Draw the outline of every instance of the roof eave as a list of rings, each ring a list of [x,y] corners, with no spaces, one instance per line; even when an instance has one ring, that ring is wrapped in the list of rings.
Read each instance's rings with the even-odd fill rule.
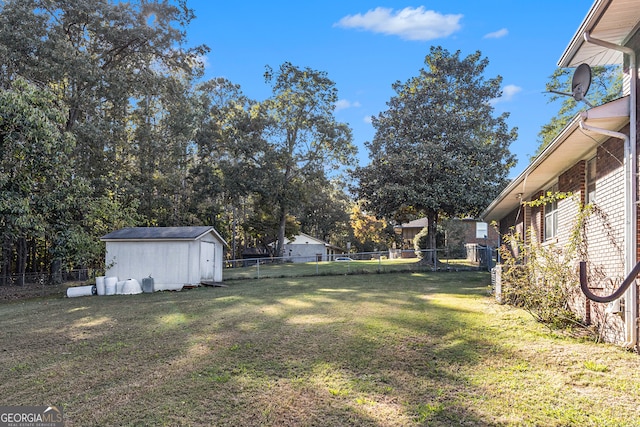
[[[210,227],[209,230],[206,231],[202,233],[198,236],[197,235],[196,240],[199,239],[208,233],[213,233],[214,235],[223,245],[228,247],[228,243],[224,240],[214,227]]]
[[[638,30],[640,23],[640,11],[636,0],[596,0],[590,9],[558,61],[558,66],[563,68],[574,67],[584,63],[594,66],[618,65],[623,63],[624,53],[619,49],[612,49],[600,43],[586,42],[585,37],[586,32],[595,40],[599,40],[617,46],[625,46]]]
[[[562,68],[571,67],[574,57],[581,47],[585,42],[583,34],[588,31],[592,31],[605,10],[608,6],[611,0],[597,0],[592,6],[578,29],[571,40],[558,62],[558,66]]]
[[[522,184],[526,182],[526,178],[542,164],[556,149],[566,138],[562,138],[563,135],[566,135],[569,130],[574,131],[578,128],[579,125],[580,115],[576,115],[571,121],[563,130],[560,135],[553,140],[527,167],[524,171],[510,182],[505,188],[480,215],[480,218],[484,221],[491,219],[496,219],[491,217],[492,212],[510,195],[515,192],[521,185],[523,192],[525,188]],[[525,195],[521,193],[516,193],[523,196]]]
[[[617,131],[629,122],[629,97],[627,96],[603,105],[590,109],[575,116],[559,134],[525,170],[513,180],[507,186],[479,216],[485,221],[499,220],[521,204],[519,199],[526,200],[534,193],[541,190],[543,185],[556,178],[578,161],[584,158],[608,137],[601,135],[595,135],[579,129],[580,121],[583,120],[594,126]]]

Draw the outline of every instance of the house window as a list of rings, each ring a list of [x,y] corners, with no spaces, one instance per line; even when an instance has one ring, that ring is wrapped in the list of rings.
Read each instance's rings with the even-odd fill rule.
[[[596,158],[594,157],[586,162],[586,186],[585,203],[592,203],[596,201]]]
[[[558,216],[557,201],[554,201],[545,205],[544,212],[544,240],[546,241],[555,238],[557,234],[558,222]],[[554,194],[558,192],[558,188],[557,184],[547,190],[545,194]]]

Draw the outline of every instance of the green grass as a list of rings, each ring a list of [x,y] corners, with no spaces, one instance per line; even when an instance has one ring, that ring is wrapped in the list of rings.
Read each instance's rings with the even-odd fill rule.
[[[381,259],[342,261],[328,261],[301,263],[261,264],[255,264],[253,260],[249,266],[225,269],[224,274],[225,280],[264,278],[298,277],[322,275],[365,274],[399,272],[423,272],[432,271],[432,266],[419,264],[417,258],[407,258],[403,259]],[[471,269],[477,269],[477,263],[471,263],[465,260],[453,260],[443,259],[439,261],[438,268],[442,270]]]
[[[41,299],[0,304],[3,334],[0,344],[0,394],[3,405],[63,405],[67,426],[133,425],[238,426],[452,426],[618,426],[639,425],[640,376],[638,356],[615,347],[553,334],[522,311],[496,304],[487,294],[488,272],[448,273],[428,272],[231,281],[229,287],[126,296]]]

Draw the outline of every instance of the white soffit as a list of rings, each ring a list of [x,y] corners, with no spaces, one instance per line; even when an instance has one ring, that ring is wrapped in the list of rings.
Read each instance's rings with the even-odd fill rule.
[[[610,137],[581,129],[578,125],[582,119],[590,126],[617,131],[624,127],[629,121],[629,97],[627,96],[603,105],[589,109],[577,115],[519,176],[512,181],[480,216],[485,221],[500,220],[519,206],[521,197],[525,201],[539,191],[543,191],[559,176],[581,160],[586,160],[592,155],[595,148]]]
[[[622,46],[634,32],[640,21],[640,2],[636,0],[596,0],[558,62],[558,67],[575,67],[582,63],[586,63],[592,66],[597,66],[622,63],[622,53],[586,42],[583,35],[588,31],[593,38],[602,40]]]

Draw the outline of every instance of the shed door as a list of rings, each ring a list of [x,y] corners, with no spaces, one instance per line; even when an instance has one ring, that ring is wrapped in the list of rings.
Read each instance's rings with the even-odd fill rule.
[[[200,246],[200,269],[201,281],[212,281],[214,278],[214,265],[215,245],[213,242],[209,242],[201,241]]]

